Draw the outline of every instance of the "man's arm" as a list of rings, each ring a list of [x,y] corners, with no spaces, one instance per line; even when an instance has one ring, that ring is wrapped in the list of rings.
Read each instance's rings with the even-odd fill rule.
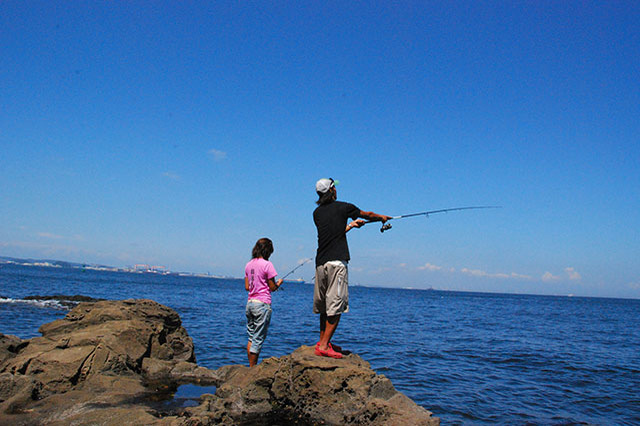
[[[367,220],[371,222],[375,222],[380,221],[384,223],[393,217],[377,214],[373,212],[360,211],[359,216],[361,218],[367,219]]]
[[[384,223],[393,217],[384,215],[380,215],[372,212],[359,211],[359,217],[366,219],[370,222],[376,222],[380,221]],[[345,233],[349,231],[354,228],[359,228],[363,226],[368,223],[361,219],[357,219],[349,223],[346,227]]]

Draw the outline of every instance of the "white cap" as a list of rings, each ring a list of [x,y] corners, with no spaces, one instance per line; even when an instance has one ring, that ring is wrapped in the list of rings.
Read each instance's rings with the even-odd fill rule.
[[[325,178],[322,178],[316,182],[316,192],[323,194],[327,192],[330,188],[334,187],[338,182],[330,178],[329,179]]]

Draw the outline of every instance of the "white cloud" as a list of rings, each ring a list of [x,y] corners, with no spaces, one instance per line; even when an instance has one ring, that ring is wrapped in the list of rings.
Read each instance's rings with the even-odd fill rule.
[[[491,274],[485,271],[476,269],[462,268],[461,271],[464,274],[472,276],[481,277],[483,277],[504,278],[504,274]]]
[[[84,241],[84,237],[80,234],[75,234],[71,236],[67,236],[55,234],[50,232],[39,232],[34,235],[41,238],[43,238],[52,240],[56,240],[79,241]]]
[[[491,278],[516,280],[533,280],[531,276],[514,272],[508,273],[493,273],[478,269],[463,268],[457,269],[454,267],[445,267],[428,263],[424,264],[424,265],[417,267],[417,270],[424,271],[445,271],[449,273],[455,273],[459,271],[462,274],[474,277]]]
[[[210,149],[208,152],[209,156],[215,161],[217,162],[224,161],[227,157],[227,153],[216,149]]]
[[[569,280],[581,280],[581,275],[572,267],[569,267],[565,268],[565,270],[566,274],[567,273]]]
[[[548,271],[543,274],[541,278],[543,282],[549,282],[565,280],[567,279],[573,281],[577,281],[582,279],[581,275],[572,267],[568,267],[564,269],[564,275],[555,275]]]
[[[40,237],[51,239],[64,239],[64,237],[62,236],[47,232],[40,232],[36,234]]]
[[[495,278],[502,279],[530,280],[531,278],[530,276],[513,272],[511,273],[491,273],[481,270],[464,268],[460,270],[464,274],[477,277]]]
[[[435,271],[441,270],[443,268],[440,266],[435,265],[428,263],[424,264],[426,265],[420,266],[419,265],[418,270],[422,270]]]
[[[513,272],[510,275],[510,277],[516,279],[531,280],[532,278],[530,275],[520,274]]]
[[[171,172],[164,172],[163,175],[169,179],[176,181],[177,181],[181,180],[181,176]]]
[[[372,275],[377,275],[381,274],[386,273],[393,270],[393,268],[389,267],[379,267],[379,268],[372,270],[371,270],[368,272]]]

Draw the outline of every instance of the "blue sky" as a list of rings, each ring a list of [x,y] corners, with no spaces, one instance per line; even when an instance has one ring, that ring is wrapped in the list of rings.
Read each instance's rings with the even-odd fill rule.
[[[339,178],[338,197],[366,210],[391,215],[470,205],[502,205],[503,209],[468,211],[393,221],[393,229],[381,235],[376,225],[350,232],[350,281],[361,285],[640,298],[640,138],[640,2],[465,1],[455,2],[63,2],[7,1],[0,6],[0,255],[58,259],[123,266],[141,263],[167,266],[171,270],[240,276],[256,239],[268,235],[276,246],[272,260],[281,275],[315,254],[314,183],[319,177]],[[314,268],[308,263],[294,275],[311,281]]]

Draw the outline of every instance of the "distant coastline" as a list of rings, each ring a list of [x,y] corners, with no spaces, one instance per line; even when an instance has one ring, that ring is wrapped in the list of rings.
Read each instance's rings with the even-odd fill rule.
[[[223,279],[237,279],[237,277],[224,276],[199,273],[169,271],[168,269],[155,267],[139,268],[140,264],[133,267],[116,267],[104,265],[80,263],[57,260],[45,259],[28,259],[0,256],[0,264],[13,264],[23,266],[45,267],[54,268],[66,268],[87,270],[147,274],[166,275]]]
[[[161,271],[153,270],[143,270],[132,267],[117,267],[95,264],[88,264],[65,261],[46,259],[17,258],[5,256],[0,256],[0,265],[5,264],[11,264],[30,267],[67,268],[75,269],[140,274],[165,275],[169,276],[190,277],[235,280],[241,280],[241,277],[225,276],[206,273],[178,272],[166,270]],[[466,290],[457,290],[437,288],[432,287],[424,288],[408,286],[402,287],[384,287],[367,285],[359,283],[349,283],[349,287],[378,288],[384,288],[409,291],[418,291],[437,292],[448,293],[446,292],[485,295],[496,295],[525,296],[556,297],[600,299],[639,300],[640,299],[632,297],[616,297],[596,296],[576,295],[572,293],[566,294],[551,294],[517,293],[489,292]],[[314,283],[298,279],[287,279],[286,282],[296,282],[306,284],[312,284]]]

